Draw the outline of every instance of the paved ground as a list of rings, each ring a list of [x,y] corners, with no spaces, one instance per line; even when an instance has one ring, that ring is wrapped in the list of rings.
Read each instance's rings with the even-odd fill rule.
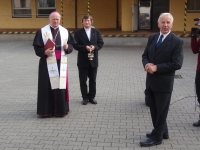
[[[142,68],[141,55],[144,49],[144,45],[136,46],[105,46],[100,52],[100,63],[97,80],[97,97],[98,105],[89,104],[85,106],[81,105],[81,97],[76,62],[77,52],[75,51],[68,56],[69,71],[70,93],[71,104],[70,107],[71,112],[65,118],[48,118],[42,119],[37,117],[36,112],[37,79],[38,65],[39,58],[36,56],[32,47],[32,41],[10,41],[6,42],[0,42],[0,71],[0,79],[0,150],[41,150],[45,149],[50,150],[137,150],[141,149],[146,150],[189,150],[200,150],[200,128],[193,127],[192,123],[198,119],[198,114],[199,110],[195,111],[195,102],[194,81],[197,56],[192,53],[188,45],[184,45],[184,63],[182,69],[175,73],[181,76],[181,79],[175,79],[175,85],[168,117],[168,121],[170,140],[164,140],[162,145],[156,146],[149,148],[140,148],[139,141],[145,138],[145,133],[152,130],[152,126],[149,112],[149,108],[145,106],[144,101],[145,73]]]

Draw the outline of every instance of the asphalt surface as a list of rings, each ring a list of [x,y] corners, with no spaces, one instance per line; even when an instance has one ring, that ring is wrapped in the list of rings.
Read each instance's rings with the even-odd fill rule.
[[[69,80],[70,96],[70,112],[66,117],[60,118],[53,117],[49,118],[40,118],[36,116],[37,100],[37,91],[38,65],[39,59],[36,55],[32,46],[32,41],[10,41],[0,41],[0,86],[0,150],[101,150],[173,150],[200,150],[200,128],[192,126],[193,122],[197,121],[199,116],[199,108],[195,108],[196,101],[194,86],[194,82],[197,58],[192,52],[188,44],[184,44],[184,61],[182,69],[177,71],[174,85],[174,89],[171,101],[170,109],[168,114],[169,140],[164,140],[162,145],[155,146],[148,148],[141,148],[139,144],[140,140],[146,139],[145,134],[152,130],[152,124],[149,109],[144,103],[145,75],[142,65],[141,58],[145,45],[115,45],[105,45],[99,53],[99,65],[97,79],[97,93],[96,98],[98,105],[89,104],[84,107],[81,103],[82,100],[79,86],[78,71],[76,64],[77,58],[77,51],[74,50],[68,57]]]

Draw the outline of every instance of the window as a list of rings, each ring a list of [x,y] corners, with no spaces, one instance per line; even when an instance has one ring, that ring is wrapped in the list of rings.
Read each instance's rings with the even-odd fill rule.
[[[140,0],[140,7],[150,7],[150,0]]]
[[[200,0],[188,0],[187,3],[187,12],[200,12]]]
[[[37,2],[37,17],[48,17],[50,13],[56,10],[55,4],[55,0],[36,0]]]
[[[12,0],[12,4],[13,12],[12,16],[15,17],[21,18],[24,17],[31,17],[31,0]]]

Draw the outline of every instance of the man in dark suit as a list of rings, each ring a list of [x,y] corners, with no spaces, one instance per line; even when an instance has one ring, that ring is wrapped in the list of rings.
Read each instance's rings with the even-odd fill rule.
[[[91,26],[93,22],[92,16],[88,14],[89,15],[84,15],[82,18],[82,23],[84,27],[80,29],[74,33],[74,39],[78,42],[74,45],[74,49],[78,51],[78,55],[77,64],[79,72],[79,75],[80,87],[83,100],[82,103],[83,105],[87,105],[88,101],[93,104],[97,104],[97,101],[95,100],[96,92],[96,81],[98,62],[98,51],[102,48],[104,43],[99,30]],[[87,82],[87,78],[89,78],[89,92],[88,89]],[[94,57],[90,57],[90,61],[88,56],[92,56]]]
[[[151,133],[147,133],[146,136],[148,137],[145,141],[140,141],[140,145],[143,147],[147,147],[161,144],[163,139],[168,139],[169,137],[168,133],[168,129],[166,120],[169,108],[173,88],[175,71],[182,67],[183,59],[183,52],[182,47],[184,42],[172,32],[171,29],[173,25],[173,16],[169,13],[162,13],[159,17],[158,22],[158,26],[160,29],[160,33],[153,34],[149,37],[147,45],[144,52],[142,56],[142,60],[144,69],[147,73],[146,80],[146,86],[149,100],[150,110],[152,121],[153,127],[154,127]]]

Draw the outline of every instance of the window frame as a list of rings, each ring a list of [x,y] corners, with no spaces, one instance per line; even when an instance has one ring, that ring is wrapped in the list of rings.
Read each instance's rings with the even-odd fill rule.
[[[196,9],[198,8],[196,7],[197,5],[196,6],[197,1],[198,0],[187,0],[189,1],[193,1],[194,4],[192,9],[188,10],[188,4],[187,7],[187,13],[196,13],[200,12],[200,9]],[[188,1],[187,4],[189,3]]]
[[[48,7],[43,7],[39,6],[39,1],[42,1],[40,0],[36,0],[36,13],[37,11],[36,17],[39,18],[48,18],[50,13],[54,11],[56,11],[56,0],[54,0],[54,4],[55,2],[54,7],[50,7],[46,6]],[[49,12],[45,14],[42,14],[38,12],[40,11],[46,11],[44,10],[49,10]],[[48,0],[45,1],[47,2]]]
[[[12,17],[15,18],[31,18],[32,16],[32,5],[31,0],[26,0],[26,4],[25,2],[26,5],[27,1],[29,2],[30,6],[28,7],[25,6],[25,7],[20,6],[22,7],[16,7],[15,4],[17,4],[17,1],[20,3],[21,3],[20,0],[16,0],[12,0]],[[24,15],[24,12],[21,13],[21,15],[16,13],[15,11],[17,10],[22,10],[20,11],[24,10],[28,10],[31,12],[29,13],[28,13]]]

